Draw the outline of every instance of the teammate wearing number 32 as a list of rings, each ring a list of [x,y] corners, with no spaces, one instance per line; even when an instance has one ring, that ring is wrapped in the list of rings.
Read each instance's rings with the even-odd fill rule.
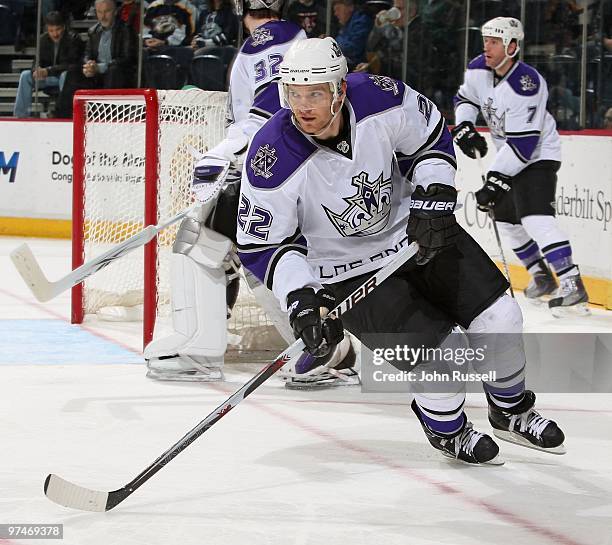
[[[452,133],[458,146],[468,157],[484,156],[487,151],[486,141],[473,127],[480,110],[490,130],[497,153],[488,173],[484,185],[476,194],[478,208],[484,211],[492,210],[502,236],[510,245],[533,277],[525,292],[526,297],[536,302],[552,294],[548,304],[555,317],[570,313],[587,314],[588,297],[577,266],[573,263],[571,246],[567,237],[558,226],[555,216],[555,190],[561,155],[561,146],[554,119],[546,109],[548,94],[545,80],[534,68],[516,59],[524,35],[520,20],[507,17],[498,17],[483,24],[484,53],[470,63],[455,99],[456,126]],[[561,284],[558,288],[550,268],[555,272]]]
[[[287,309],[295,336],[301,338],[314,359],[326,354],[342,337],[343,326],[370,348],[368,333],[407,333],[417,346],[432,347],[452,344],[458,336],[449,334],[457,324],[466,330],[471,343],[489,333],[521,333],[522,317],[517,303],[505,293],[508,284],[492,261],[455,220],[456,191],[454,185],[456,166],[452,138],[442,116],[431,101],[403,83],[387,77],[358,73],[347,75],[346,61],[333,38],[313,38],[293,44],[280,67],[282,108],[254,136],[247,152],[242,178],[237,237],[240,260],[275,294],[282,308]],[[524,387],[525,356],[520,342],[512,342],[496,355],[497,382],[483,383],[489,404],[489,418],[497,436],[538,449],[562,453],[564,436],[555,423],[542,417],[534,410],[535,395]],[[497,444],[491,437],[474,430],[463,409],[466,389],[461,384],[455,392],[417,393],[412,406],[432,446],[448,456],[470,463],[500,463]],[[322,321],[320,316],[350,293],[368,275],[392,259],[395,253],[414,239],[420,247],[415,262],[407,264],[339,319]]]
[[[207,194],[210,183],[221,173],[223,186],[214,199],[210,199],[181,223],[173,247],[171,266],[172,316],[174,332],[169,336],[157,338],[146,347],[147,376],[159,380],[190,381],[214,381],[223,379],[224,354],[227,346],[226,317],[237,298],[239,281],[233,265],[236,260],[234,248],[237,206],[242,159],[249,139],[280,107],[276,82],[279,62],[293,42],[306,38],[304,31],[296,24],[279,19],[285,0],[244,0],[244,24],[251,36],[245,41],[232,66],[228,96],[227,120],[229,125],[226,136],[219,144],[207,151],[195,166],[193,189],[196,198],[202,202],[201,194]],[[283,332],[282,323],[286,322],[285,316],[278,311],[277,323],[282,335],[290,341],[291,333],[287,326]],[[274,317],[275,308],[265,308],[266,289],[256,291],[259,303]]]

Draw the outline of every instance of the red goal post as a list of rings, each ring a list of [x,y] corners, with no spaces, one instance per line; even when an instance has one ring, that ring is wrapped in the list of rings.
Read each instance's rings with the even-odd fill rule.
[[[74,99],[73,170],[73,229],[72,264],[74,268],[138,232],[148,225],[156,224],[187,208],[192,203],[191,186],[194,164],[198,156],[222,140],[225,133],[226,93],[196,89],[182,90],[126,89],[122,90],[87,90],[76,92]],[[176,225],[165,230],[144,247],[116,260],[72,290],[72,323],[81,323],[87,314],[120,314],[130,319],[141,315],[143,322],[143,346],[152,341],[158,317],[170,315],[170,253],[177,229]],[[242,338],[248,329],[271,328],[271,323],[243,282],[240,295],[229,330]],[[246,349],[245,343],[236,341],[241,349]],[[250,333],[251,339],[262,335]]]

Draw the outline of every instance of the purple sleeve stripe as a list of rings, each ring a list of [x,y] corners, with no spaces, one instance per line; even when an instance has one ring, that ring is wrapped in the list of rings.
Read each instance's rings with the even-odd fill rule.
[[[269,247],[261,251],[241,252],[239,249],[238,254],[242,264],[258,278],[263,283],[264,283],[270,260],[277,249],[276,247],[269,248]]]
[[[478,105],[459,94],[458,94],[453,97],[453,103],[455,108],[460,104],[466,103],[478,109],[480,109]]]
[[[258,112],[267,112],[270,117],[280,109],[280,100],[278,92],[278,87],[276,82],[271,82],[268,86],[255,96],[252,106],[252,109]]]
[[[532,155],[536,148],[539,141],[539,136],[526,136],[522,137],[508,137],[506,140],[521,161],[526,162],[530,160]]]

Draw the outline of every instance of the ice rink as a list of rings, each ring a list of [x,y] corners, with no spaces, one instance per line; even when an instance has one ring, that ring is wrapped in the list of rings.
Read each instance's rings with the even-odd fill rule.
[[[289,392],[273,377],[113,511],[101,514],[72,511],[50,502],[42,493],[45,475],[53,472],[81,485],[109,491],[123,486],[259,370],[260,364],[226,365],[227,382],[206,385],[161,383],[146,379],[139,331],[121,324],[70,326],[69,292],[48,303],[37,303],[10,263],[8,253],[24,239],[0,237],[0,436],[2,457],[0,467],[0,523],[63,523],[65,545],[336,545],[515,544],[612,545],[612,394],[541,394],[537,407],[548,417],[555,419],[566,432],[567,455],[555,456],[499,441],[505,466],[471,467],[447,460],[431,448],[409,406],[407,394],[363,394],[356,387],[314,392]],[[612,331],[612,313],[594,309],[591,317],[559,320],[525,302],[518,294],[528,331]],[[31,239],[31,248],[52,281],[69,272],[69,242]],[[469,395],[466,412],[478,430],[490,432],[484,395]],[[0,538],[0,545],[41,542],[32,540]]]

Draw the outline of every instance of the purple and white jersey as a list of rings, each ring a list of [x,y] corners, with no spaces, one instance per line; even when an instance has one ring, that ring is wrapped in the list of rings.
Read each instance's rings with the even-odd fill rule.
[[[274,20],[259,26],[243,44],[232,66],[228,98],[227,122],[232,131],[239,129],[250,138],[280,107],[280,102],[277,85],[275,81],[278,77],[279,67],[285,53],[294,42],[306,38],[305,32],[296,24],[282,20]]]
[[[255,134],[248,151],[242,178],[237,235],[239,253],[242,263],[258,277],[278,298],[282,308],[286,310],[286,295],[292,291],[304,287],[320,288],[322,284],[338,282],[382,267],[407,243],[406,226],[409,213],[411,188],[399,167],[395,152],[401,154],[405,169],[413,183],[426,187],[433,182],[453,185],[456,168],[452,139],[444,120],[432,102],[403,83],[387,77],[358,73],[348,74],[345,105],[349,127],[334,148],[322,145],[296,127],[289,109],[281,109]]]
[[[466,121],[476,122],[478,110],[482,111],[497,150],[497,155],[490,169],[513,177],[529,164],[542,160],[561,161],[561,146],[554,119],[546,109],[548,94],[546,82],[534,68],[520,61],[516,62],[506,75],[495,83],[494,71],[486,65],[484,55],[480,55],[471,61],[465,74],[464,81],[454,99],[456,124]]]

